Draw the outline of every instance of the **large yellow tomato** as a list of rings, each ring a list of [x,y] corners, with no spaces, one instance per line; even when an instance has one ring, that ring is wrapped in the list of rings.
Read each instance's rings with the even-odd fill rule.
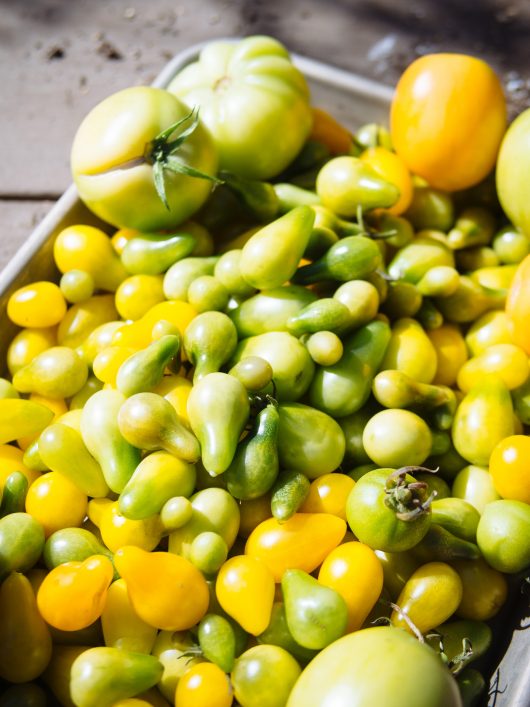
[[[506,104],[501,84],[493,69],[482,60],[462,54],[441,53],[423,56],[412,63],[402,75],[397,85],[391,108],[391,135],[395,150],[412,172],[426,179],[431,186],[448,191],[464,189],[480,182],[493,169],[501,140],[506,130]]]

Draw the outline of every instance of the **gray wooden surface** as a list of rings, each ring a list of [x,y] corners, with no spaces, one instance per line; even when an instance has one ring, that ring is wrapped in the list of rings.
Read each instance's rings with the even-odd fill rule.
[[[150,83],[170,57],[193,43],[219,37],[262,33],[274,35],[295,51],[393,85],[406,65],[418,55],[433,51],[463,51],[487,59],[501,75],[514,111],[530,103],[530,3],[526,0],[485,0],[275,0],[0,0],[0,202],[0,269],[70,182],[68,163],[70,144],[79,122],[92,106],[114,91],[132,85]]]

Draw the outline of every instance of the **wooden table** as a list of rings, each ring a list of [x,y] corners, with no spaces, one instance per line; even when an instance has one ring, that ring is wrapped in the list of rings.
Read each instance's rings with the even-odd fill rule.
[[[217,0],[0,0],[0,134],[2,138],[2,158],[0,162],[0,269],[4,265],[69,183],[69,149],[77,126],[88,110],[108,94],[130,85],[150,83],[169,58],[192,43],[219,37],[270,33],[298,53],[314,57],[392,85],[409,62],[423,53],[437,51],[460,51],[478,55],[490,62],[502,77],[512,104],[519,108],[530,103],[530,2],[502,0],[443,0]]]

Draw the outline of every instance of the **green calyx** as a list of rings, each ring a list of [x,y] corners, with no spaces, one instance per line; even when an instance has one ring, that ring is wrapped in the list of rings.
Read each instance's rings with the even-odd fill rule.
[[[223,180],[196,169],[180,160],[177,154],[179,149],[190,135],[194,132],[199,123],[199,109],[194,107],[190,113],[161,132],[147,145],[144,155],[145,161],[152,165],[154,182],[157,193],[164,205],[169,210],[165,186],[165,170],[192,177],[209,180],[216,184],[222,184]]]
[[[438,471],[419,466],[406,466],[398,469],[390,474],[386,482],[384,504],[394,512],[399,520],[410,522],[428,513],[432,502],[436,496],[436,490],[427,497],[426,493],[427,483],[406,479],[413,474],[422,472],[433,473]]]

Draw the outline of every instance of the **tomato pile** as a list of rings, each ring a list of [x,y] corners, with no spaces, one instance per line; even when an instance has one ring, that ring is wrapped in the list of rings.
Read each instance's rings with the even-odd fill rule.
[[[525,181],[528,115],[523,114],[507,129],[503,89],[491,68],[478,59],[457,54],[425,56],[407,68],[396,88],[387,128],[370,122],[351,133],[324,109],[312,106],[306,82],[281,44],[269,37],[250,37],[235,43],[213,42],[164,89],[141,87],[118,92],[95,107],[80,126],[72,148],[72,172],[81,198],[101,221],[68,225],[53,241],[58,282],[36,281],[11,293],[6,314],[19,328],[5,355],[9,377],[0,379],[0,677],[10,684],[0,705],[42,705],[50,693],[64,706],[287,707],[319,706],[454,707],[477,704],[485,690],[485,676],[468,664],[486,654],[492,643],[491,621],[507,601],[509,585],[523,580],[530,565],[530,202]]]

